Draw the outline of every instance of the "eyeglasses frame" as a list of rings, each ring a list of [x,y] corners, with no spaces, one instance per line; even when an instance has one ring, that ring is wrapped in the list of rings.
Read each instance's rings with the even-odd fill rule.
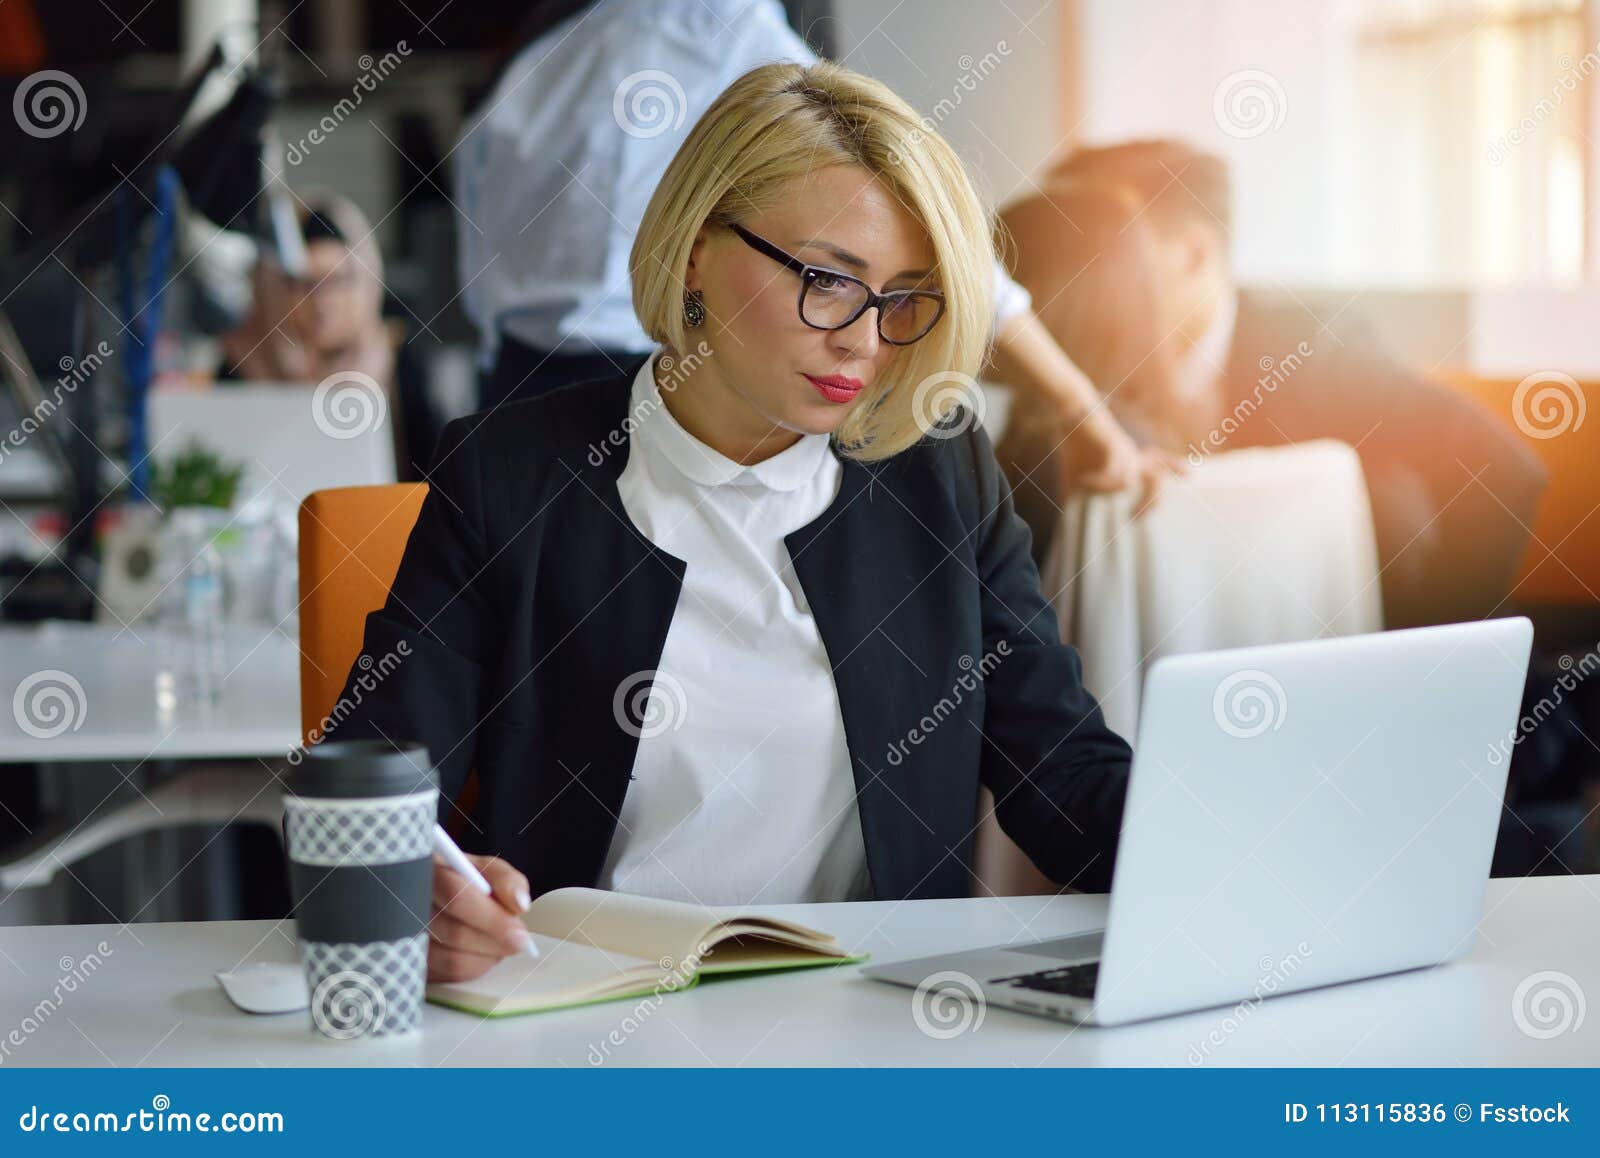
[[[860,278],[828,267],[811,265],[734,222],[727,226],[750,247],[800,275],[802,282],[796,303],[801,322],[812,328],[827,331],[847,328],[869,309],[878,307],[878,334],[886,343],[896,346],[908,346],[926,337],[943,317],[945,306],[944,294],[934,290],[893,290],[880,294]],[[803,305],[807,293],[817,278],[823,275],[844,280],[859,285],[866,295],[864,302],[848,319],[834,326],[822,326],[811,322],[805,317]],[[892,339],[883,333],[883,307],[913,295],[933,299],[937,307],[936,313],[925,329],[914,337],[904,341]]]

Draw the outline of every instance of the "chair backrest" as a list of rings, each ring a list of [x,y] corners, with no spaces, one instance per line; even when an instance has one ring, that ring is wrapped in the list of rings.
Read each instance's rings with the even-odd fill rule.
[[[361,648],[366,614],[383,606],[428,487],[421,482],[318,490],[308,495],[300,505],[298,542],[300,597],[301,703],[302,740],[308,740],[332,711]]]
[[[1523,379],[1477,376],[1463,370],[1446,370],[1438,377],[1489,406],[1503,422],[1517,431],[1541,459],[1548,472],[1548,482],[1531,529],[1533,535],[1514,582],[1513,599],[1524,604],[1593,606],[1595,591],[1600,590],[1600,519],[1590,518],[1600,500],[1600,479],[1593,466],[1600,457],[1600,422],[1586,421],[1586,398],[1600,397],[1600,382],[1563,380],[1560,375],[1535,374]]]

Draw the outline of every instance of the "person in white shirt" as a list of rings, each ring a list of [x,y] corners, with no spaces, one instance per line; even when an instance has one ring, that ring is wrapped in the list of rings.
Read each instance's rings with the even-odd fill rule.
[[[819,58],[788,25],[778,0],[603,0],[589,4],[545,0],[533,10],[524,33],[531,41],[515,53],[488,95],[467,119],[453,155],[462,305],[481,333],[482,407],[631,369],[651,347],[628,302],[627,254],[656,183],[696,119],[729,82],[755,65],[776,59],[811,64]],[[1071,473],[1061,484],[1104,491],[1142,485],[1148,502],[1179,461],[1162,450],[1137,447],[1032,311],[1030,296],[995,262],[992,363],[984,376],[1040,398],[1061,420]]]
[[[485,897],[441,861],[435,869],[428,966],[430,980],[474,978],[519,946],[521,898],[576,884],[716,905],[969,896],[980,788],[991,790],[1001,827],[1052,881],[1090,891],[1110,887],[1132,755],[1083,686],[1077,652],[1062,643],[985,429],[947,382],[975,374],[987,354],[993,314],[993,222],[952,149],[886,86],[833,64],[773,62],[744,74],[713,102],[667,167],[643,213],[628,259],[632,306],[654,347],[640,369],[456,419],[444,428],[427,492],[384,606],[370,614],[331,738],[421,743],[438,775],[442,822],[454,824],[494,891]],[[407,655],[374,689],[361,684],[377,655]]]

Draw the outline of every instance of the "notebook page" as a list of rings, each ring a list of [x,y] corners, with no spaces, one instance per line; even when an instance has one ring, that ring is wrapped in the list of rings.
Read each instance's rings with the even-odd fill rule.
[[[503,1002],[510,1008],[526,1005],[562,1004],[583,999],[610,987],[622,974],[632,971],[647,978],[658,972],[648,960],[535,933],[534,940],[541,953],[538,959],[515,953],[504,958],[478,978],[463,982],[431,984],[428,991],[448,999],[452,996],[486,1000],[497,1007]]]
[[[664,968],[671,969],[695,955],[703,939],[725,918],[722,912],[702,906],[588,888],[572,887],[550,891],[535,900],[523,919],[528,928],[540,934],[601,947],[659,964],[663,958],[671,958]]]

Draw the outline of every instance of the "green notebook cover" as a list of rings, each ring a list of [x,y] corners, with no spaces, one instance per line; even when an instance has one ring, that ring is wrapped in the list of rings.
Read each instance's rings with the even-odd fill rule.
[[[699,969],[684,983],[669,987],[662,983],[602,996],[526,1009],[510,1009],[486,1012],[475,1007],[430,994],[426,999],[429,1003],[495,1019],[523,1016],[639,998],[682,992],[697,986],[704,977],[725,979],[761,973],[787,972],[858,963],[869,959],[870,953],[855,954],[797,962],[793,961],[717,966],[708,964]]]
[[[854,963],[867,959],[867,953],[845,953],[835,937],[783,917],[584,888],[564,888],[540,896],[520,918],[542,950],[538,959],[510,955],[478,978],[469,981],[431,983],[424,993],[430,1003],[488,1017],[504,1017],[666,994],[694,987],[703,976],[717,978]]]

